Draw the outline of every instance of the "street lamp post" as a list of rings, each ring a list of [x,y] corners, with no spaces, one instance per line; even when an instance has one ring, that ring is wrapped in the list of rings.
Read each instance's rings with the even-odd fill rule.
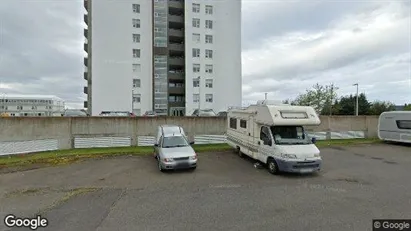
[[[198,115],[200,115],[201,103],[201,79],[199,75],[198,79],[199,83],[199,94],[198,101],[199,99],[198,106]]]
[[[357,117],[359,112],[358,97],[358,83],[352,85],[355,86],[356,86],[356,103],[355,114]]]
[[[131,113],[134,113],[134,89],[132,89],[131,93],[132,91],[132,98],[131,105],[132,107],[131,106],[131,110],[132,108]]]

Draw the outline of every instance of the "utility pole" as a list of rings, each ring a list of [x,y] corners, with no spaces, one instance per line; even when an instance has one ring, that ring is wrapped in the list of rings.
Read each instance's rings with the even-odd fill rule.
[[[131,105],[132,103],[131,107],[132,111],[131,109],[131,113],[134,113],[134,89],[132,89],[131,93],[132,91],[132,100]]]
[[[358,116],[359,111],[358,113],[359,108],[358,103],[358,83],[352,85],[355,86],[356,86],[356,102],[355,115]]]
[[[333,96],[333,85],[332,83],[331,88],[330,103],[330,116],[332,116],[332,110]]]

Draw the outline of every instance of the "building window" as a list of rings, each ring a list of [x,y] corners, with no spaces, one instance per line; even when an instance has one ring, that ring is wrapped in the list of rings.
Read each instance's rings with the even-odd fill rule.
[[[134,49],[132,50],[133,52],[133,58],[140,58],[141,52],[140,54],[140,49]]]
[[[207,43],[212,44],[213,42],[213,36],[211,35],[205,35],[205,43]]]
[[[141,80],[139,79],[133,79],[133,88],[140,88],[141,86]]]
[[[206,79],[205,83],[205,87],[208,88],[213,88],[213,80],[211,79]]]
[[[140,19],[132,19],[132,24],[134,28],[140,28]]]
[[[196,48],[194,48],[192,49],[193,57],[200,57],[200,49]]]
[[[133,42],[136,43],[140,43],[140,34],[133,34],[133,38],[132,36],[133,40]]]
[[[213,21],[211,20],[206,20],[205,23],[205,28],[210,29],[214,28],[213,27]]]
[[[398,128],[401,129],[411,129],[411,120],[397,120],[396,123]]]
[[[141,101],[141,94],[133,94],[133,102],[136,103],[140,103]]]
[[[200,4],[193,3],[192,6],[192,11],[195,13],[199,13],[200,11]]]
[[[213,14],[213,6],[209,5],[206,5],[205,8],[205,13],[210,15]]]
[[[140,13],[140,5],[138,4],[132,4],[132,8],[134,13]]]
[[[139,64],[132,64],[132,69],[134,73],[137,73],[141,71],[141,65]]]
[[[32,106],[32,110],[37,110],[37,106]]]
[[[193,27],[198,28],[200,27],[200,19],[196,18],[193,18],[192,21]]]
[[[237,128],[237,119],[235,118],[230,118],[230,128],[235,129]]]
[[[199,97],[200,99],[199,94],[193,94],[193,101],[194,103],[198,103],[199,101]]]
[[[193,72],[196,73],[200,72],[200,64],[193,64]]]
[[[193,79],[193,87],[199,87],[200,85],[200,80],[198,79]]]
[[[205,52],[205,57],[208,58],[212,59],[213,57],[213,51],[211,50],[206,49]]]
[[[23,106],[17,106],[17,110],[23,110]]]
[[[206,64],[205,68],[205,72],[207,73],[211,73],[209,74],[213,73],[213,66],[214,65]]]
[[[213,95],[211,94],[207,94],[205,95],[206,101],[207,102],[212,103],[213,101]]]
[[[193,35],[193,42],[198,43],[200,42],[200,34],[194,33],[193,33],[192,37]]]
[[[240,120],[240,127],[243,128],[247,128],[247,121],[245,120]]]

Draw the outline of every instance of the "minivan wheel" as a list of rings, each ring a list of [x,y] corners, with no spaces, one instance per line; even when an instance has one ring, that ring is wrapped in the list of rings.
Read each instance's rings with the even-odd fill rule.
[[[164,170],[161,165],[159,158],[158,161],[158,167],[159,171],[164,172]]]
[[[275,175],[279,174],[278,166],[275,160],[273,159],[269,159],[267,162],[268,171],[272,174]]]

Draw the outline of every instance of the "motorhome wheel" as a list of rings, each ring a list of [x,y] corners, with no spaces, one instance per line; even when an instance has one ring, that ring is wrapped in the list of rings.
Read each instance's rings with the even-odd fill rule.
[[[274,159],[269,159],[267,162],[268,171],[272,174],[276,175],[276,174],[280,173],[279,172],[277,164]]]

